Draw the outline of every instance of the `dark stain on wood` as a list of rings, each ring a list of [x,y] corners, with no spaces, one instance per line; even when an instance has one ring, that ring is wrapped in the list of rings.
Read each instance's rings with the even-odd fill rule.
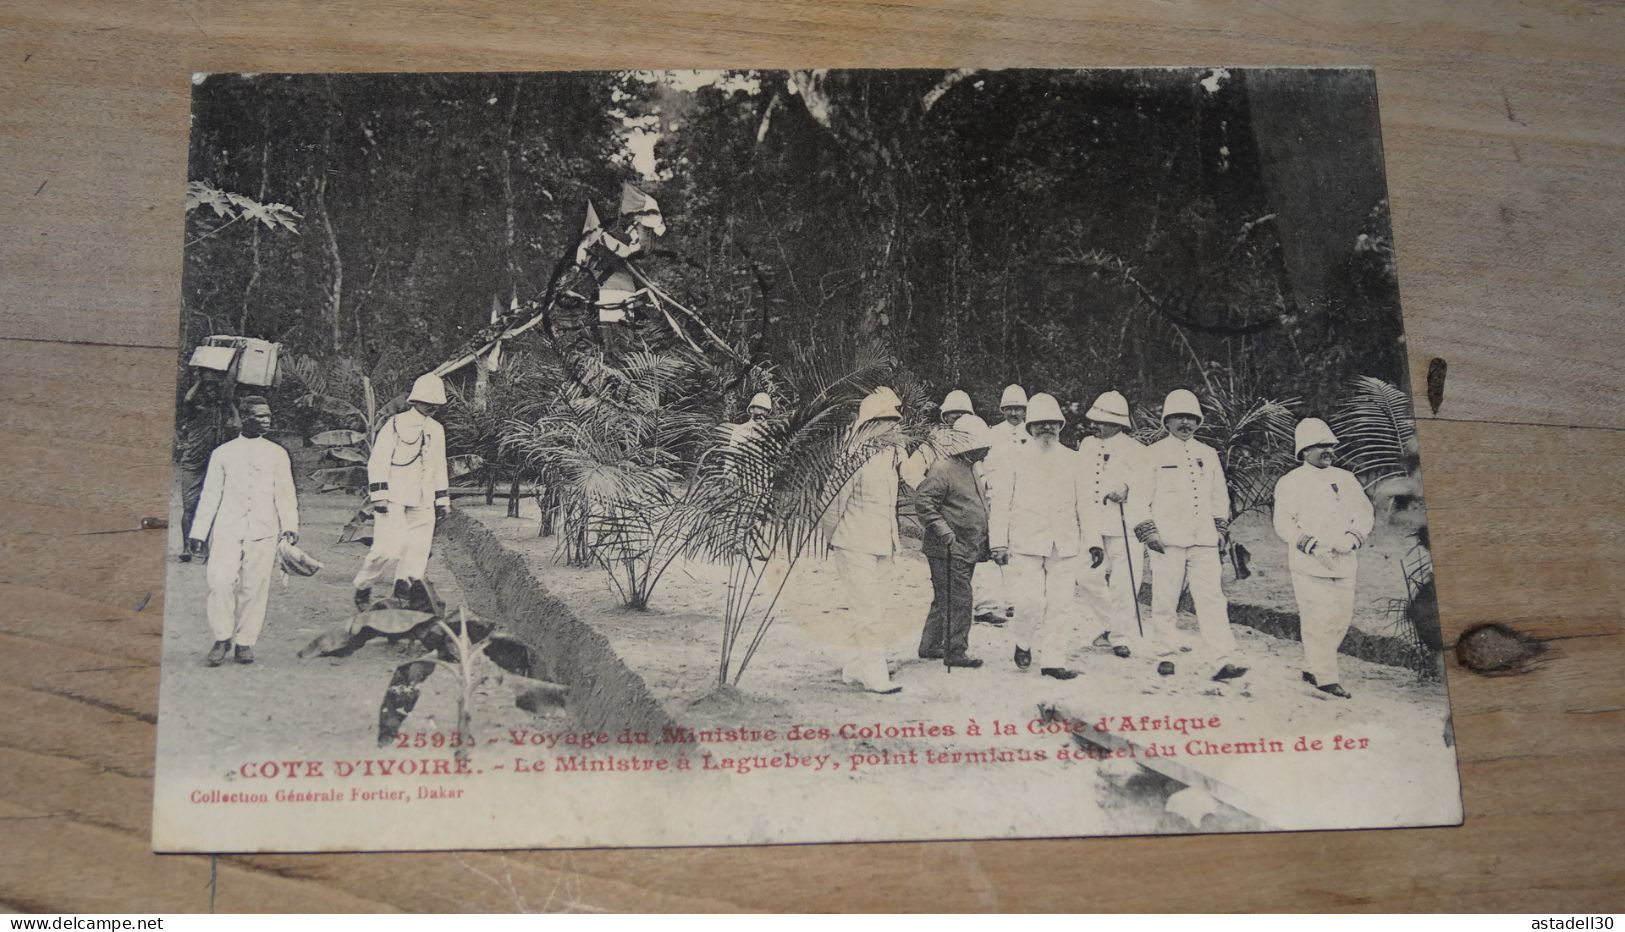
[[[1447,371],[1447,364],[1445,360],[1435,357],[1429,363],[1426,379],[1427,385],[1427,396],[1432,414],[1437,415],[1443,402],[1444,388]]]
[[[1479,674],[1491,676],[1511,675],[1526,672],[1548,649],[1539,639],[1525,635],[1499,623],[1488,623],[1469,629],[1456,642],[1457,661],[1465,668]]]

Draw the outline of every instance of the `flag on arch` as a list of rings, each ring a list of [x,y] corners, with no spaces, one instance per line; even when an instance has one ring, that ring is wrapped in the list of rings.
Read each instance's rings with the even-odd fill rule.
[[[630,183],[623,183],[620,210],[620,214],[623,220],[629,218],[634,222],[653,231],[656,236],[663,236],[667,230],[658,204],[653,198]]]

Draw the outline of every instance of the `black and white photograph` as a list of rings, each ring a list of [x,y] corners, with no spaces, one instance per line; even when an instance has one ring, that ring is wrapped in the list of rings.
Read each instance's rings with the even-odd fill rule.
[[[772,70],[193,75],[152,846],[210,852],[710,845],[1207,833],[1456,825],[1462,809],[1384,165],[1376,75],[1367,69],[1198,67],[1141,69]]]

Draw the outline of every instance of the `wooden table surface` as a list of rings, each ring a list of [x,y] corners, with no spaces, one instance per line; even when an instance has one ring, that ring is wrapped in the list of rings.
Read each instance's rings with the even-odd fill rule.
[[[1443,407],[1420,426],[1446,640],[1492,620],[1540,640],[1546,652],[1516,675],[1491,677],[1448,666],[1467,822],[1453,829],[1199,837],[672,850],[220,857],[213,904],[220,910],[713,910],[752,909],[1417,910],[1598,911],[1625,903],[1625,565],[1625,326],[1619,316],[1625,273],[1625,6],[1600,0],[1456,3],[1449,0],[1188,2],[1028,0],[679,0],[575,4],[496,0],[451,4],[330,0],[0,1],[0,514],[0,907],[31,911],[132,912],[208,910],[212,859],[148,851],[165,534],[134,530],[143,516],[166,515],[190,79],[192,71],[525,70],[619,67],[846,66],[1362,65],[1376,67],[1414,384],[1434,356],[1450,363]]]

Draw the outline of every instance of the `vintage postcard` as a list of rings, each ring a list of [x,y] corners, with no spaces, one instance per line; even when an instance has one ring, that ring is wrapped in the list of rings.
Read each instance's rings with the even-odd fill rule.
[[[1206,67],[1132,70],[773,71],[436,74],[200,74],[194,77],[171,530],[154,809],[155,849],[214,852],[747,844],[1297,830],[1458,824],[1461,808],[1372,71]]]

